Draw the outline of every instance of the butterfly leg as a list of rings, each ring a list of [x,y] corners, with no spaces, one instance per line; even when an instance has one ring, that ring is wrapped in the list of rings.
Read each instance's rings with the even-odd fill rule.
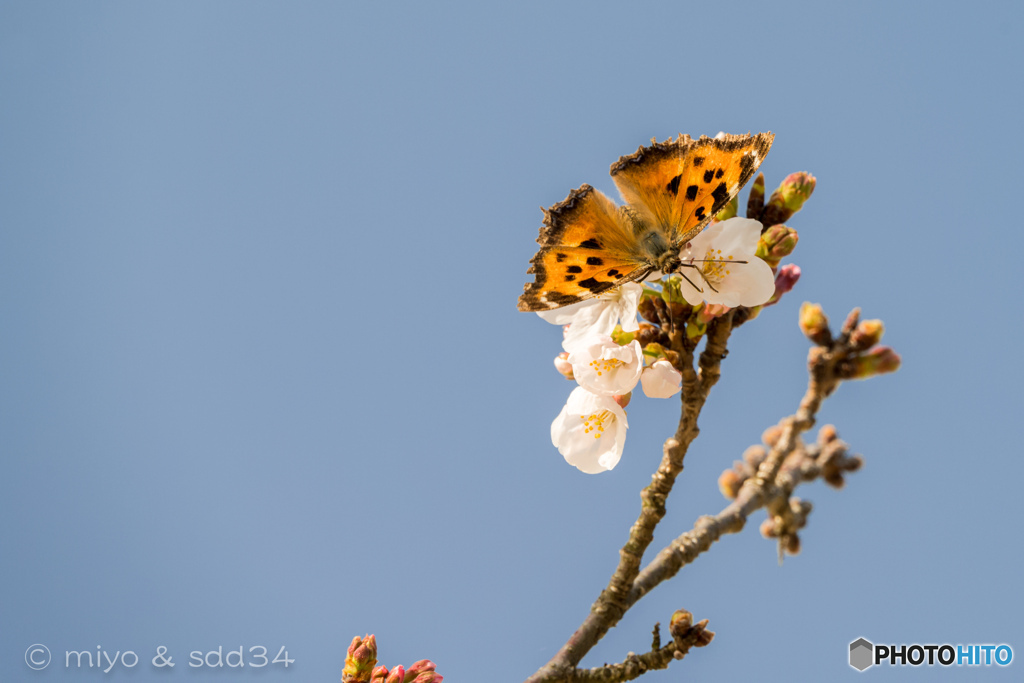
[[[704,275],[701,269],[697,265],[690,263],[682,263],[679,267],[688,267],[697,270],[703,280],[713,291],[718,292],[711,284]],[[703,294],[703,289],[691,280],[680,270],[678,270],[679,275],[691,285],[694,289]]]

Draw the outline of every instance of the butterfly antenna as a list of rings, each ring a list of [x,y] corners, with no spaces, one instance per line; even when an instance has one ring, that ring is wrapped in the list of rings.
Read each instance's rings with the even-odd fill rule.
[[[703,289],[691,280],[681,271],[677,271],[681,277],[685,280],[700,293],[703,293]],[[695,269],[700,273],[700,269],[696,266],[692,264],[688,263],[683,263],[679,265],[682,267],[690,267]],[[703,273],[701,273],[702,279],[703,277]]]

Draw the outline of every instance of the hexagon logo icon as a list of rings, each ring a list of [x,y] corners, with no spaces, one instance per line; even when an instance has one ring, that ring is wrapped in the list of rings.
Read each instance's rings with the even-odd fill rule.
[[[849,662],[851,666],[859,671],[863,671],[873,665],[873,644],[862,637],[850,643]]]

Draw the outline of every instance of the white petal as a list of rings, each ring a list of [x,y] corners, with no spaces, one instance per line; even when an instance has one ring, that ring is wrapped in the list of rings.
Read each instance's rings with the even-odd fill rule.
[[[636,283],[627,283],[620,286],[618,289],[620,297],[617,316],[623,331],[628,332],[632,332],[639,329],[637,318],[637,308],[643,291],[643,287]]]
[[[747,257],[748,263],[735,265],[731,268],[730,289],[736,293],[737,304],[731,305],[755,306],[765,303],[773,296],[775,288],[774,281],[775,277],[767,263],[755,256]]]
[[[597,396],[579,387],[570,394],[566,404],[551,426],[552,441],[568,463],[587,473],[596,473],[612,469],[620,459],[624,445],[627,426],[625,412],[611,398]],[[587,433],[582,416],[589,416],[605,413],[604,430],[598,438],[593,431]]]
[[[572,323],[574,318],[579,312],[583,308],[599,304],[599,301],[595,299],[579,302],[565,306],[560,308],[537,312],[537,315],[549,323],[560,325],[566,325]]]
[[[758,242],[761,234],[762,224],[756,220],[744,218],[734,217],[716,224],[719,229],[718,237],[715,241],[715,248],[720,249],[725,253],[736,253],[751,254],[756,252]]]
[[[666,360],[659,360],[644,370],[640,380],[645,395],[651,398],[668,398],[673,396],[681,390],[682,375]]]
[[[590,336],[581,341],[569,355],[568,360],[572,365],[574,377],[580,386],[595,394],[606,396],[623,395],[633,390],[639,380],[642,369],[642,350],[638,341],[634,340],[629,344],[621,346],[617,344],[608,336]]]

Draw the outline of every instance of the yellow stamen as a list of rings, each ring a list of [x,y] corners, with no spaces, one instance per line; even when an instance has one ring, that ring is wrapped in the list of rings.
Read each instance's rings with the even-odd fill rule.
[[[606,409],[597,413],[593,413],[588,416],[581,416],[584,426],[584,434],[588,433],[595,430],[594,438],[601,438],[605,427],[605,423],[612,423],[615,419],[615,415]]]

